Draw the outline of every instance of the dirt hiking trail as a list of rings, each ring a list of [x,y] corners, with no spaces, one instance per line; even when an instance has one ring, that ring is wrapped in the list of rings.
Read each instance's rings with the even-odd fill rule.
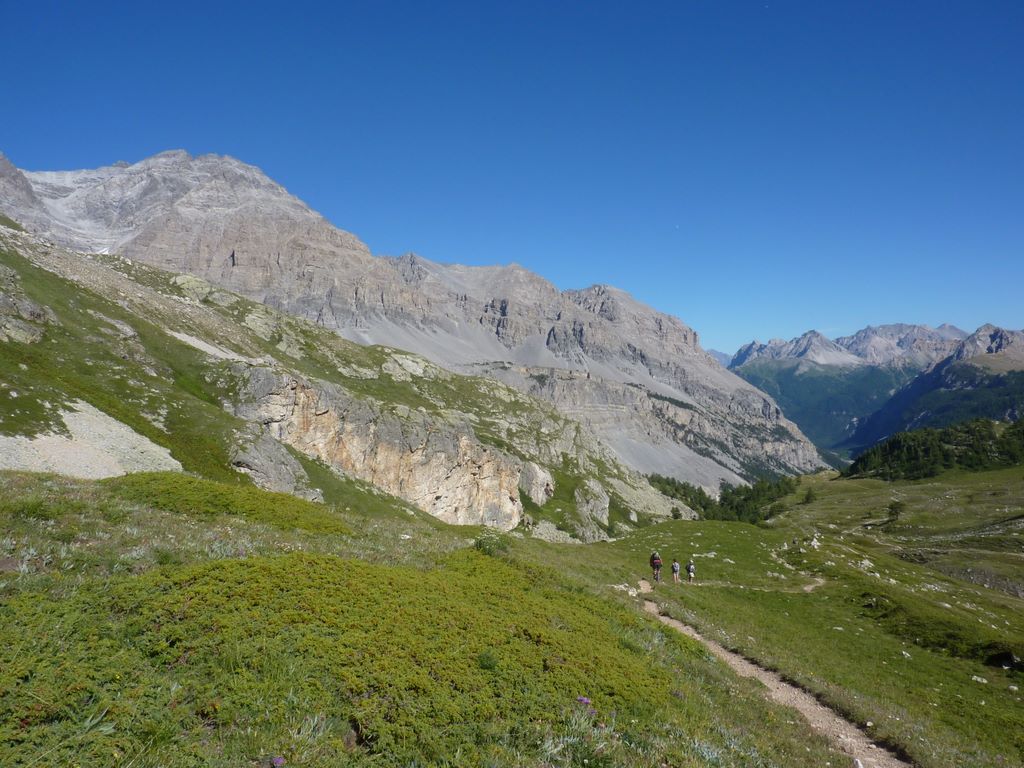
[[[662,622],[685,635],[702,643],[716,656],[741,676],[756,678],[766,687],[766,698],[798,711],[815,731],[827,737],[837,749],[850,756],[852,766],[859,768],[913,768],[913,764],[902,760],[886,749],[876,744],[858,727],[821,703],[807,692],[785,681],[777,674],[760,667],[738,654],[728,650],[716,642],[704,637],[693,628],[671,617],[661,614],[659,606],[653,601],[644,599],[644,609]],[[644,579],[639,582],[639,593],[650,594],[653,590],[651,584]]]

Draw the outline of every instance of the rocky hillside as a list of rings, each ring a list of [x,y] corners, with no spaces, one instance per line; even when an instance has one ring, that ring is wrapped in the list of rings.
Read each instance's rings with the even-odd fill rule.
[[[457,375],[409,353],[354,344],[323,328],[223,290],[195,276],[174,275],[115,256],[85,256],[45,242],[34,235],[0,228],[0,468],[58,472],[79,477],[101,477],[148,469],[184,469],[213,479],[244,482],[315,499],[331,484],[361,482],[391,496],[398,507],[409,506],[452,524],[482,524],[507,530],[520,524],[528,507],[537,534],[594,540],[670,513],[676,504],[657,494],[641,476],[623,466],[601,441],[556,409],[493,380]]]
[[[331,330],[351,340],[410,350],[450,370],[485,374],[547,400],[608,442],[619,459],[638,470],[672,475],[716,491],[722,479],[734,483],[764,471],[803,472],[822,466],[816,449],[770,398],[722,367],[700,347],[696,333],[674,317],[662,314],[607,285],[565,292],[519,266],[473,267],[440,264],[412,255],[396,258],[376,258],[357,237],[339,230],[252,166],[221,156],[192,157],[181,151],[163,153],[133,165],[121,164],[89,171],[23,172],[0,158],[0,209],[46,239],[79,250],[114,253],[171,271],[185,272]]]
[[[897,392],[917,375],[953,352],[966,333],[950,325],[942,325],[937,330],[921,325],[890,324],[865,328],[852,335],[831,340],[814,330],[788,342],[777,339],[764,344],[755,341],[742,347],[733,358],[731,365],[734,372],[772,396],[783,409],[822,450],[831,453],[835,461],[840,462],[849,450],[848,442],[862,421],[879,409]]]

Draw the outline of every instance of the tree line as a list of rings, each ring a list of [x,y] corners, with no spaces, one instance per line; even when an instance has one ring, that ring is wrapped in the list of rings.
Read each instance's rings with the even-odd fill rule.
[[[768,518],[784,510],[780,499],[796,490],[799,484],[797,478],[783,477],[772,479],[759,479],[749,486],[733,486],[723,482],[717,500],[710,496],[704,489],[686,482],[656,474],[648,475],[649,482],[664,495],[682,502],[698,513],[702,519],[726,520],[755,523]]]
[[[1007,425],[986,419],[977,419],[939,429],[925,428],[898,433],[861,453],[843,473],[847,476],[872,476],[888,480],[932,477],[947,469],[958,468],[976,471],[1024,464],[1024,419]]]

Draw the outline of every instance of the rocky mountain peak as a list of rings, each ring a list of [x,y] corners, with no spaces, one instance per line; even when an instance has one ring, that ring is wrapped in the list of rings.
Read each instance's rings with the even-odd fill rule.
[[[1000,355],[1007,358],[1024,361],[1024,331],[1016,331],[1004,329],[991,324],[986,324],[958,344],[952,355],[953,359],[958,361],[967,360],[984,355]]]
[[[936,330],[924,325],[898,323],[867,327],[850,336],[837,338],[835,343],[870,364],[903,363],[910,366],[923,369],[951,354],[958,341],[966,338],[967,334],[954,326],[945,324]]]
[[[20,170],[14,166],[4,154],[0,151],[0,200],[4,200],[5,204],[0,212],[5,212],[15,216],[22,209],[36,209],[40,204],[30,182]]]
[[[741,347],[732,360],[731,367],[736,368],[752,360],[761,358],[778,360],[785,359],[797,359],[825,365],[854,366],[861,364],[859,359],[833,342],[816,330],[811,330],[787,342],[780,339],[772,339],[766,344],[755,341]]]
[[[964,338],[968,335],[965,331],[951,324],[943,323],[935,329],[937,333],[946,338],[960,340]]]

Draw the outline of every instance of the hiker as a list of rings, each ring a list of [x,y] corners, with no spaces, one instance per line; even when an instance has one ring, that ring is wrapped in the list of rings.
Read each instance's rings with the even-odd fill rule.
[[[650,563],[653,573],[654,582],[660,582],[660,573],[662,565],[662,560],[657,551],[652,551],[650,559]]]
[[[671,567],[673,578],[674,583],[680,583],[680,571],[681,567],[679,561],[675,558],[672,563]]]
[[[688,563],[686,568],[688,576],[688,582],[693,582],[695,575],[695,565],[692,558],[691,558]]]

